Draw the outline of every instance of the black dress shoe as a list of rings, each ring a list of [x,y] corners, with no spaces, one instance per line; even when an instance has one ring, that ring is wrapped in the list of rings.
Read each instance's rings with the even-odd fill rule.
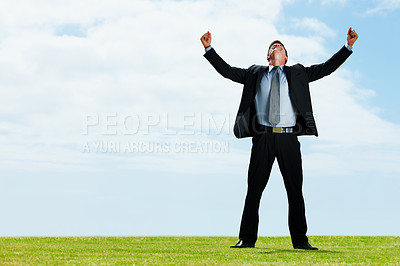
[[[253,243],[246,242],[242,240],[240,240],[234,245],[229,247],[234,248],[254,248],[255,246],[255,244]]]
[[[318,250],[318,248],[316,247],[311,246],[308,242],[305,243],[292,246],[294,247],[294,249],[310,250]]]

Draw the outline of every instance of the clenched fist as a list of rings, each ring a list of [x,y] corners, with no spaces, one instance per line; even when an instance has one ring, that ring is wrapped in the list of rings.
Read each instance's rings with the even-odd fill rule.
[[[350,27],[347,34],[347,44],[352,47],[355,42],[358,38],[358,34]]]
[[[211,41],[212,37],[211,38],[211,34],[209,31],[203,35],[200,40],[201,40],[202,43],[204,47],[205,48],[209,47],[211,45]]]

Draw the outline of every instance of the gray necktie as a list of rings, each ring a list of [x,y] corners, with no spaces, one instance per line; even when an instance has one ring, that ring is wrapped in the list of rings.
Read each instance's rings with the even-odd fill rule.
[[[272,79],[270,91],[269,104],[269,121],[271,125],[275,127],[280,121],[280,84],[279,71],[279,67],[274,67],[275,72]]]

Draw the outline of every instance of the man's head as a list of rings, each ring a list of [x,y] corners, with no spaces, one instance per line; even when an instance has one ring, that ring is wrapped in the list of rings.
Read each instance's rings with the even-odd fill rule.
[[[271,59],[275,59],[282,58],[282,56],[285,60],[285,65],[288,59],[288,55],[287,51],[282,42],[278,40],[275,40],[269,45],[267,59],[269,61],[271,61]]]

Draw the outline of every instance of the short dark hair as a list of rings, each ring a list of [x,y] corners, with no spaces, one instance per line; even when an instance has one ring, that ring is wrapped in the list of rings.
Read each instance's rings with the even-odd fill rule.
[[[271,48],[273,44],[278,43],[282,45],[285,51],[286,55],[286,57],[288,57],[288,53],[284,45],[281,41],[277,40],[273,40],[275,41],[271,42],[270,46],[269,44],[267,55],[269,56],[269,51]],[[285,64],[287,61],[286,59]]]

